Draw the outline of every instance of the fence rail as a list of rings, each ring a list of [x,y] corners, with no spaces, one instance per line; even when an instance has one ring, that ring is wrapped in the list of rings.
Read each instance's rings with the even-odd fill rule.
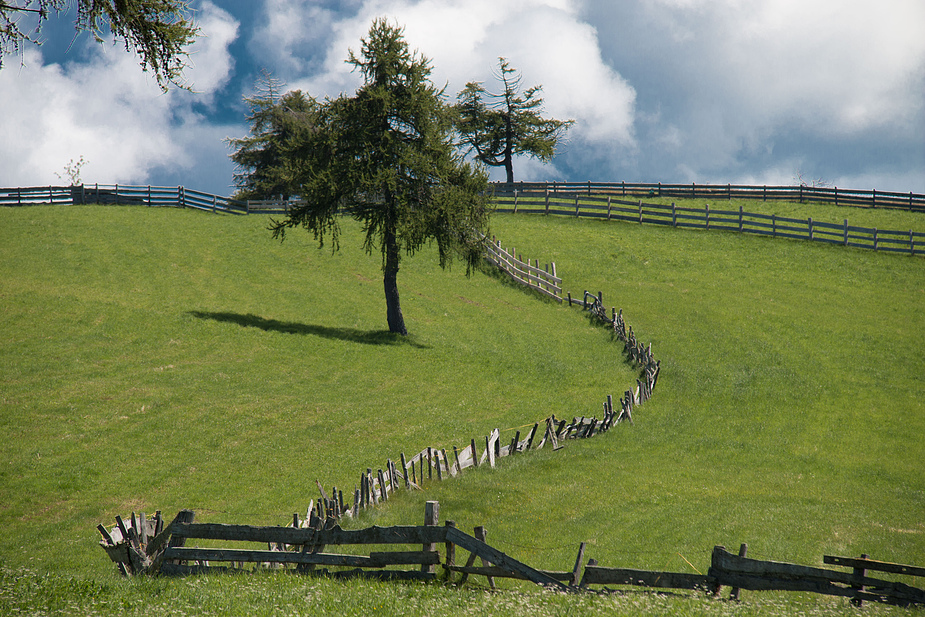
[[[572,192],[522,191],[517,190],[510,193],[496,193],[497,212],[562,215],[707,230],[722,230],[768,236],[830,243],[866,249],[915,255],[925,255],[925,232],[889,230],[852,226],[846,218],[842,225],[816,221],[811,218],[801,219],[747,212],[740,206],[737,210],[718,209],[707,204],[703,208],[681,207],[673,203],[668,205],[616,199],[613,195]]]
[[[486,246],[486,258],[517,282],[552,298],[561,303],[563,301],[562,296],[561,280],[556,274],[556,266],[554,262],[545,264],[545,268],[540,268],[539,260],[534,260],[535,264],[531,266],[529,257],[524,262],[522,254],[518,257],[515,248],[506,249],[502,248],[500,240],[494,237]]]
[[[387,580],[440,580],[461,585],[471,576],[484,576],[492,588],[496,577],[524,580],[562,592],[580,592],[596,585],[698,590],[717,596],[724,585],[732,588],[730,597],[738,600],[741,589],[799,591],[846,597],[859,606],[864,600],[907,606],[925,604],[925,591],[907,584],[868,576],[870,570],[913,576],[925,575],[925,568],[872,560],[825,556],[825,563],[853,569],[849,572],[771,561],[755,560],[744,556],[748,546],[743,545],[738,557],[721,546],[714,547],[707,575],[601,567],[595,559],[589,559],[582,572],[586,542],[580,545],[574,567],[569,571],[548,571],[534,568],[489,545],[485,526],[474,527],[474,536],[461,531],[452,520],[439,525],[439,502],[431,501],[425,503],[424,525],[381,527],[347,530],[313,517],[303,520],[296,513],[288,526],[261,526],[194,522],[195,512],[183,509],[166,527],[159,511],[151,519],[132,513],[127,522],[116,516],[117,525],[110,530],[98,525],[103,540],[99,544],[125,575],[182,575],[245,569],[247,564],[271,568],[294,568],[298,572],[344,578],[373,578]],[[385,545],[399,545],[383,550],[368,550],[368,555],[330,553],[330,547],[363,546],[379,548]],[[222,548],[186,547],[187,540],[212,540],[227,543]],[[470,552],[464,566],[456,563],[457,548]],[[247,542],[250,548],[228,548],[228,542]],[[417,566],[416,570],[386,569],[394,566]],[[332,571],[315,569],[319,566],[348,569]],[[252,549],[254,543],[267,544],[267,549]],[[476,559],[481,559],[481,566],[474,566]]]
[[[925,212],[925,194],[911,192],[907,193],[885,191],[845,189],[834,187],[815,187],[802,185],[778,186],[759,185],[671,184],[656,183],[600,182],[566,183],[550,182],[519,182],[515,183],[494,183],[495,194],[500,197],[527,192],[543,192],[592,195],[668,197],[717,200],[724,199],[759,199],[765,201],[817,202],[876,208],[896,208],[914,211]]]
[[[0,188],[0,206],[17,206],[47,204],[72,205],[89,204],[140,205],[146,206],[191,208],[200,210],[233,214],[249,214],[249,208],[246,202],[186,188],[182,186],[172,187],[162,187],[147,185],[94,185]],[[255,208],[254,212],[264,212]]]

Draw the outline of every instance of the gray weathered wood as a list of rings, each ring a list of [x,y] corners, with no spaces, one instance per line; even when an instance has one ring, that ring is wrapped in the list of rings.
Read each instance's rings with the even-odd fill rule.
[[[575,564],[572,573],[570,584],[573,586],[577,586],[582,578],[580,576],[581,572],[581,562],[582,564],[586,544],[585,542],[581,542]]]
[[[925,577],[925,567],[921,567],[861,558],[862,559],[827,555],[822,558],[825,564],[855,568],[859,568],[897,574],[903,574],[920,577]]]
[[[514,559],[469,535],[453,528],[446,528],[447,539],[455,544],[504,569],[524,575],[529,581],[563,591],[570,591],[569,587],[557,580],[525,564]]]
[[[439,519],[439,502],[435,501],[426,501],[425,506],[424,523],[425,527],[434,527],[438,525]],[[424,544],[422,550],[426,552],[436,552],[436,544],[432,542]],[[421,572],[430,573],[434,573],[435,569],[433,565],[422,564],[421,568]],[[449,530],[449,527],[445,527],[444,530]]]
[[[461,573],[465,576],[471,575],[482,576],[493,578],[508,578],[520,580],[530,580],[527,576],[507,570],[498,566],[453,566],[449,570]],[[572,578],[572,572],[564,572],[539,570],[537,571],[553,579],[567,584]]]
[[[670,589],[706,589],[708,585],[708,577],[704,575],[681,573],[663,572],[618,568],[609,568],[587,565],[582,580],[582,585],[594,584],[607,585],[628,585]]]
[[[805,591],[829,595],[876,600],[881,596],[894,603],[907,604],[914,603],[925,604],[925,591],[908,585],[849,573],[786,563],[754,560],[729,554],[723,547],[715,547],[712,556],[712,564],[708,574],[717,584],[752,590],[772,590]],[[859,585],[870,589],[870,593],[859,591]]]
[[[295,529],[291,527],[271,526],[264,527],[213,523],[172,523],[170,530],[176,539],[190,538],[268,543],[273,542],[296,545],[309,544],[324,544],[328,545],[349,544],[417,544],[446,542],[446,531],[440,527],[400,526],[386,527],[373,527],[357,530],[344,530],[338,527],[326,530],[317,530],[309,528]]]

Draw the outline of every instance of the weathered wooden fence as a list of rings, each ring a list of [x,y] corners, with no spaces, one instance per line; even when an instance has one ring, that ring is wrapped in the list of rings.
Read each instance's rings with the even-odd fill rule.
[[[496,196],[512,196],[516,190],[521,195],[527,193],[580,194],[588,196],[599,195],[649,197],[668,197],[717,200],[750,199],[769,201],[813,202],[876,208],[894,208],[925,212],[925,194],[910,192],[906,193],[872,190],[861,190],[800,185],[769,186],[765,185],[667,184],[663,183],[589,182],[566,183],[562,182],[518,182],[514,183],[493,183]]]
[[[732,587],[731,597],[738,600],[741,589],[805,591],[850,598],[855,603],[874,601],[902,605],[925,605],[925,591],[906,584],[867,576],[869,570],[914,576],[925,576],[925,568],[871,560],[824,556],[825,563],[852,568],[850,572],[745,558],[745,544],[737,557],[720,546],[714,547],[707,575],[603,567],[590,558],[581,573],[586,544],[580,544],[574,568],[564,571],[538,570],[489,545],[485,526],[475,527],[473,536],[459,530],[453,520],[439,526],[439,502],[430,501],[425,504],[424,526],[399,526],[344,530],[335,524],[313,517],[303,520],[296,513],[288,526],[257,526],[237,524],[196,523],[194,511],[183,510],[165,527],[159,511],[151,518],[133,513],[127,522],[116,516],[117,525],[109,530],[99,524],[102,548],[125,576],[184,575],[218,571],[242,570],[248,567],[293,569],[298,572],[342,578],[373,578],[387,580],[440,580],[462,585],[471,576],[484,576],[492,588],[496,577],[529,581],[558,591],[578,592],[596,585],[700,590],[717,596],[722,586]],[[330,547],[379,547],[385,545],[399,545],[391,550],[370,551],[366,554],[330,552]],[[222,548],[186,546],[189,540],[207,540],[223,542]],[[470,552],[464,566],[457,562],[457,548]],[[229,543],[250,543],[249,548],[229,548]],[[253,549],[255,543],[268,545],[266,549]],[[415,566],[412,570],[387,568]]]
[[[351,498],[349,490],[345,499],[343,490],[333,486],[329,494],[319,481],[319,499],[310,508],[309,518],[315,517],[322,521],[339,519],[344,516],[356,516],[361,509],[372,507],[388,500],[396,491],[421,489],[425,481],[442,480],[456,476],[468,469],[486,465],[494,467],[498,459],[540,449],[548,445],[557,451],[566,440],[590,438],[607,431],[616,424],[624,421],[633,422],[633,413],[640,404],[650,399],[659,377],[660,363],[653,355],[651,345],[645,346],[638,341],[630,326],[626,325],[622,312],[611,309],[613,315],[608,318],[602,303],[602,293],[595,296],[585,291],[585,301],[580,304],[609,329],[613,331],[616,340],[623,344],[623,351],[640,372],[635,388],[628,389],[615,402],[612,395],[607,395],[601,406],[601,415],[574,417],[570,420],[556,418],[555,414],[535,423],[523,434],[516,428],[511,440],[502,439],[500,429],[495,429],[483,437],[470,439],[468,443],[448,448],[429,446],[409,458],[403,452],[393,459],[389,457],[381,467],[368,467],[360,473]]]
[[[535,264],[531,265],[529,257],[524,261],[523,255],[518,256],[515,248],[506,249],[502,248],[500,240],[494,237],[487,243],[486,258],[517,282],[548,296],[561,303],[563,301],[561,285],[562,281],[556,274],[556,266],[554,262],[546,264],[544,268],[540,268],[539,260],[534,260]]]
[[[702,208],[681,207],[674,205],[645,203],[641,200],[630,201],[617,199],[612,195],[598,193],[590,195],[578,192],[524,191],[516,190],[509,193],[496,193],[497,212],[550,214],[644,223],[684,228],[733,231],[774,237],[824,242],[874,250],[920,255],[925,254],[925,232],[889,230],[851,226],[846,218],[842,224],[818,222],[810,218],[800,219],[745,212],[742,207],[735,210],[726,210],[706,205]]]
[[[239,214],[256,213],[267,211],[256,206],[252,209],[244,202],[179,186],[175,187],[166,187],[131,185],[96,185],[89,185],[0,188],[0,206],[17,206],[47,204],[70,205],[90,204],[141,205],[155,207],[171,207],[188,208],[219,213]]]

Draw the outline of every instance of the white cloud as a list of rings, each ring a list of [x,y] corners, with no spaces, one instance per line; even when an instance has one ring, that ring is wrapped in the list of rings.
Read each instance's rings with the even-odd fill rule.
[[[174,90],[166,94],[162,93],[153,77],[141,71],[136,56],[126,52],[119,46],[90,44],[86,51],[87,61],[45,65],[42,54],[32,46],[24,50],[22,70],[0,70],[0,133],[5,136],[0,155],[0,185],[60,184],[64,166],[82,156],[87,162],[80,173],[84,181],[106,183],[143,183],[152,167],[191,166],[196,162],[181,145],[199,130],[209,131],[207,120],[192,112],[193,103],[209,104],[216,90],[225,83],[232,66],[227,48],[236,35],[237,24],[228,13],[206,1],[197,17],[204,35],[191,48],[192,65],[186,76],[198,94]]]
[[[384,17],[403,28],[409,45],[431,60],[433,82],[440,87],[446,85],[450,100],[470,81],[482,81],[489,90],[498,89],[492,72],[497,70],[499,57],[506,57],[512,66],[522,72],[524,87],[542,84],[547,116],[576,120],[568,138],[594,144],[606,150],[633,148],[633,109],[636,91],[611,67],[602,60],[596,30],[578,17],[578,3],[564,0],[367,0],[354,11],[336,16],[330,12],[324,13],[331,34],[324,38],[323,60],[314,58],[318,71],[289,80],[290,85],[320,98],[354,92],[361,80],[344,61],[350,48],[356,51],[374,19]],[[307,23],[319,11],[301,0],[268,0],[267,9],[278,10],[292,23]],[[555,168],[518,162],[518,178],[559,175]],[[285,27],[282,36],[283,58],[290,53]]]

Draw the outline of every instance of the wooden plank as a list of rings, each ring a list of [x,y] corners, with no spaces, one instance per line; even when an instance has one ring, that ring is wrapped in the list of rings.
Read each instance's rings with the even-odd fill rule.
[[[377,565],[385,566],[390,565],[417,565],[432,566],[440,563],[440,554],[436,551],[391,551],[389,552],[370,552],[369,559]]]
[[[557,580],[529,566],[518,561],[465,533],[455,528],[444,528],[449,541],[508,571],[524,575],[526,579],[537,584],[546,586],[563,591],[572,591],[569,587]]]
[[[585,569],[582,584],[619,585],[628,585],[670,589],[706,589],[708,585],[708,576],[695,574],[650,571],[618,568],[610,568],[588,565]]]
[[[426,501],[425,506],[424,523],[425,527],[436,527],[439,521],[439,502],[435,501]],[[423,544],[422,551],[427,552],[436,552],[436,544],[432,542]],[[421,572],[434,574],[435,569],[432,564],[421,564]],[[442,527],[444,531],[452,529],[452,527]]]
[[[875,600],[879,597],[887,598],[887,601],[906,604],[913,603],[925,604],[925,591],[908,585],[843,572],[779,562],[761,561],[736,556],[729,553],[722,547],[714,547],[712,562],[708,575],[716,580],[717,584],[752,590],[771,590],[808,591],[822,594]],[[870,593],[859,591],[860,586],[867,588]]]
[[[349,580],[359,578],[386,581],[433,581],[437,577],[433,574],[416,571],[390,570],[364,570],[358,569],[354,570],[335,572],[324,572],[325,576],[340,580]]]
[[[855,568],[859,568],[897,574],[903,574],[921,577],[925,577],[925,568],[921,567],[880,561],[875,560],[833,556],[826,555],[822,558],[825,564]]]
[[[417,544],[446,542],[446,533],[443,527],[424,527],[414,526],[374,527],[358,530],[344,530],[337,526],[329,530],[301,529],[276,526],[260,527],[256,526],[210,523],[186,524],[171,524],[174,537],[234,541],[273,542],[297,545],[308,544],[324,544],[328,545],[349,544]]]
[[[526,576],[505,569],[498,566],[451,566],[449,569],[454,572],[460,572],[467,576],[472,575],[482,576],[494,578],[508,578],[520,580],[529,580]],[[553,579],[566,583],[572,579],[572,572],[544,571],[540,570],[539,572]]]
[[[308,564],[319,565],[353,567],[381,567],[385,565],[375,561],[369,557],[337,554],[263,550],[223,549],[177,547],[165,549],[164,559],[183,561],[210,561],[260,563],[268,562],[275,563]]]

